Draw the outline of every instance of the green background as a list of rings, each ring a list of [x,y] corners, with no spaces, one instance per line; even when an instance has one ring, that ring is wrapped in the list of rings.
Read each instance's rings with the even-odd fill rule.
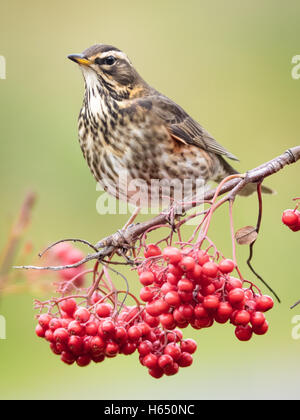
[[[32,1],[11,0],[1,3],[0,24],[0,52],[7,60],[7,80],[0,80],[0,185],[1,195],[0,218],[0,249],[4,244],[12,221],[28,188],[35,190],[39,197],[30,231],[25,236],[34,243],[35,254],[48,243],[64,237],[82,237],[94,242],[114,231],[125,222],[126,216],[100,216],[96,211],[97,192],[95,182],[83,160],[77,140],[77,118],[83,95],[83,82],[79,69],[65,58],[70,53],[80,52],[94,43],[110,43],[126,51],[141,74],[148,82],[180,104],[212,133],[219,142],[241,159],[235,166],[240,172],[254,167],[280,154],[289,147],[299,144],[299,120],[300,82],[291,78],[292,57],[300,53],[299,1],[186,0],[138,1]],[[137,354],[130,357],[120,356],[104,363],[83,368],[65,366],[49,351],[48,345],[34,336],[34,314],[32,302],[37,293],[2,297],[0,312],[7,319],[7,340],[0,340],[0,398],[139,399],[298,398],[300,377],[299,357],[300,341],[292,340],[292,317],[300,313],[300,307],[291,311],[288,307],[300,297],[298,260],[299,256],[299,234],[294,234],[281,224],[281,211],[292,206],[292,198],[300,195],[299,166],[293,165],[265,182],[278,191],[277,195],[265,198],[262,231],[255,250],[255,265],[283,300],[268,315],[270,330],[266,336],[256,337],[249,343],[237,342],[232,326],[217,325],[204,331],[185,330],[185,336],[195,338],[199,345],[193,366],[182,370],[176,376],[154,381],[139,364]],[[231,249],[227,214],[225,209],[217,214],[210,233],[226,255],[230,256]],[[237,200],[234,213],[236,228],[255,223],[257,206],[255,197]],[[238,253],[244,275],[253,278],[245,266],[246,249],[240,248]],[[137,290],[135,275],[129,274],[133,290]]]

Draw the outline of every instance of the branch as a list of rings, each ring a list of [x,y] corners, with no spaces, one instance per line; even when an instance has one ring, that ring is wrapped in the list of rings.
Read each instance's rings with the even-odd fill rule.
[[[168,210],[145,222],[132,225],[105,238],[98,242],[94,247],[100,251],[87,255],[84,259],[77,263],[72,265],[56,267],[45,267],[23,266],[14,268],[49,270],[60,270],[68,268],[77,267],[82,264],[91,260],[95,260],[102,261],[117,251],[122,254],[126,250],[134,247],[134,244],[146,233],[156,228],[170,225],[170,211]],[[297,162],[300,158],[300,145],[288,150],[281,155],[249,171],[243,175],[231,176],[227,182],[223,182],[220,186],[215,189],[210,190],[205,193],[203,199],[203,203],[216,198],[216,192],[220,195],[228,193],[221,201],[222,203],[229,200],[233,200],[236,196],[244,187],[250,183],[262,183],[264,179],[280,171],[286,166]],[[173,209],[173,214],[181,214],[199,205],[198,201],[193,203],[181,204],[179,209],[176,205]]]
[[[280,171],[287,165],[292,164],[300,160],[300,146],[296,146],[270,161],[262,165],[247,172],[244,178],[236,178],[229,181],[224,184],[219,193],[221,195],[229,192],[230,193],[224,200],[234,199],[237,194],[249,183],[260,183],[266,178]],[[162,212],[162,213],[150,220],[129,227],[125,230],[111,235],[96,244],[96,248],[102,248],[101,255],[106,256],[110,254],[112,248],[123,248],[131,244],[133,244],[147,231],[158,226],[169,224],[169,212]],[[203,200],[208,201],[213,198],[217,189],[213,189],[205,193]],[[187,211],[197,206],[197,204],[190,203],[183,206],[183,211]]]

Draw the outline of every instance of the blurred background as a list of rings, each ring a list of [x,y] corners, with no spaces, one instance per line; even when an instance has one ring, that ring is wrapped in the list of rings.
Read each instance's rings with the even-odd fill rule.
[[[242,2],[238,0],[140,1],[56,1],[12,0],[1,4],[0,27],[0,54],[6,58],[6,80],[0,80],[0,183],[1,195],[0,218],[0,250],[6,244],[10,229],[27,191],[32,190],[37,193],[38,199],[33,211],[31,224],[20,249],[29,241],[34,249],[25,262],[36,261],[36,254],[51,242],[67,237],[81,237],[94,243],[123,225],[128,216],[100,216],[96,211],[96,202],[100,194],[81,153],[77,139],[77,119],[83,96],[83,81],[79,69],[65,57],[69,54],[80,52],[94,43],[109,43],[126,51],[141,75],[152,85],[177,102],[214,135],[221,144],[241,159],[236,167],[240,172],[254,167],[280,154],[290,147],[299,144],[299,122],[300,80],[292,79],[292,57],[300,53],[299,2],[273,0]],[[193,366],[180,371],[178,375],[157,380],[151,378],[139,363],[137,354],[127,357],[123,356],[83,368],[64,365],[34,333],[35,326],[33,300],[51,297],[51,291],[44,296],[39,288],[4,294],[0,302],[0,312],[7,320],[7,340],[0,340],[0,399],[208,399],[299,398],[300,370],[299,360],[300,340],[292,340],[292,317],[300,313],[300,307],[291,311],[288,307],[300,298],[299,272],[297,261],[299,257],[299,234],[294,234],[281,224],[281,211],[292,206],[292,198],[300,195],[299,165],[293,165],[267,180],[266,184],[276,189],[278,195],[265,197],[262,230],[255,248],[254,266],[280,295],[282,302],[269,313],[270,329],[268,334],[245,343],[236,341],[233,326],[216,325],[208,330],[198,331],[187,329],[184,336],[197,339],[198,347]],[[225,255],[232,255],[227,212],[224,208],[216,216],[210,233]],[[234,216],[236,228],[256,223],[257,201],[252,197],[236,201]],[[237,252],[244,275],[255,281],[244,262],[249,251],[241,246]],[[138,290],[136,275],[127,272],[133,290]],[[51,273],[43,278],[49,285],[54,279]],[[23,273],[19,273],[16,280],[22,282]]]

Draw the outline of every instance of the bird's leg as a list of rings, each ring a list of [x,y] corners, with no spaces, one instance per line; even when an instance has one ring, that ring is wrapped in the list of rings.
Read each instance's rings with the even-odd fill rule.
[[[131,226],[138,215],[140,213],[141,207],[136,207],[134,211],[127,222],[126,223],[121,230],[118,231],[118,232],[125,240],[123,233],[127,228]],[[131,247],[130,246],[132,244],[128,244],[130,248],[126,251],[125,252],[123,256],[126,256],[124,257],[128,258],[128,252],[130,249],[131,248],[134,258],[136,257],[134,248]]]
[[[123,227],[123,228],[118,230],[117,232],[120,237],[124,240],[124,243],[127,243],[124,233],[125,230],[131,225],[132,225],[134,220],[135,220],[139,213],[141,209],[140,207],[136,207],[129,219]],[[100,241],[94,247],[98,249],[107,246],[106,239],[104,239]],[[112,244],[115,246],[117,246],[117,242]],[[126,244],[130,247],[131,244]],[[111,238],[109,237],[108,237],[109,239]]]
[[[174,207],[170,207],[166,216],[167,221],[172,229],[173,232],[176,232],[176,222],[177,214]]]

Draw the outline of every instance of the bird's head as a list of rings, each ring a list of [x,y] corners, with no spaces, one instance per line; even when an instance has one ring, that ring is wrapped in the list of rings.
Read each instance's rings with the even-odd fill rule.
[[[142,86],[147,86],[132,65],[126,54],[112,45],[98,44],[87,49],[81,54],[73,54],[68,56],[69,59],[79,64],[82,70],[87,89],[95,88],[118,99],[125,99],[135,96],[135,92],[137,93],[142,90]]]

